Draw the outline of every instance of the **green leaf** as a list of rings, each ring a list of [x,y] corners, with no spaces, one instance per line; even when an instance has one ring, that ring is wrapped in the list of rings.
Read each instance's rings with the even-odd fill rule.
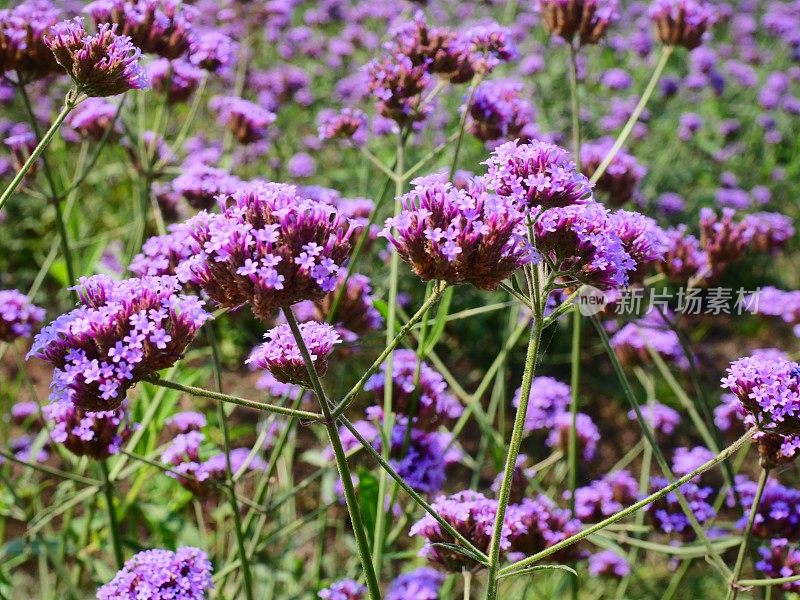
[[[436,319],[430,332],[426,337],[422,355],[425,356],[435,347],[444,330],[446,324],[450,306],[453,296],[454,288],[451,286],[445,291],[440,300],[437,311]]]
[[[361,468],[358,473],[358,500],[363,523],[369,534],[369,539],[374,539],[375,524],[377,517],[379,490],[379,486],[377,478],[367,469]]]
[[[62,257],[53,261],[49,271],[51,276],[54,278],[63,286],[71,285],[68,280],[68,276],[65,262]]]
[[[498,579],[520,575],[530,575],[537,572],[548,570],[558,570],[565,571],[576,577],[578,576],[577,572],[572,568],[566,565],[555,564],[553,565],[538,565],[516,571],[503,575],[498,576]]]
[[[388,305],[386,301],[381,299],[373,299],[373,305],[385,320],[388,315]]]

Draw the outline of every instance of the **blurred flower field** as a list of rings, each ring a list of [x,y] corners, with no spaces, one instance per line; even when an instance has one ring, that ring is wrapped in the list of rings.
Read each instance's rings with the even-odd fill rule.
[[[284,600],[789,599],[800,593],[800,365],[800,282],[796,233],[800,141],[800,4],[795,0],[487,0],[482,2],[323,0],[13,0],[0,6],[0,599],[265,599]]]

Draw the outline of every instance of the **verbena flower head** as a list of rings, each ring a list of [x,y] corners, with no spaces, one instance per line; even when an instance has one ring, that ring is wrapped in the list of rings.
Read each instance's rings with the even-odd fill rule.
[[[497,501],[489,499],[477,492],[466,490],[446,497],[442,495],[433,502],[432,507],[438,513],[479,550],[487,553],[492,536],[497,509]],[[433,545],[438,543],[457,544],[456,540],[448,533],[442,530],[440,524],[427,513],[423,518],[414,524],[409,531],[409,535],[422,537],[427,541],[419,554],[438,567],[450,572],[459,573],[462,569],[479,570],[483,566],[465,554],[440,546]],[[517,518],[510,510],[503,524],[500,536],[500,548],[503,553],[509,549],[511,535],[517,530],[517,524],[510,520]]]
[[[11,408],[11,421],[16,425],[25,425],[26,423],[37,424],[41,425],[41,421],[39,418],[39,413],[40,411],[38,403],[34,401],[17,401]]]
[[[650,353],[651,349],[680,368],[685,370],[689,368],[689,363],[676,332],[671,329],[658,310],[650,310],[645,316],[638,320],[627,324],[614,334],[611,339],[611,344],[620,360],[625,364],[649,364],[652,360]]]
[[[686,283],[699,277],[700,281],[695,281],[696,285],[705,282],[706,276],[709,272],[709,258],[707,254],[702,248],[699,239],[688,233],[686,225],[680,225],[675,228],[671,228],[664,231],[663,239],[666,246],[665,260],[657,263],[660,271],[672,281],[678,283]]]
[[[166,426],[177,433],[186,433],[190,431],[199,431],[207,425],[207,421],[206,416],[202,413],[194,411],[183,411],[170,416],[165,422]]]
[[[715,458],[716,454],[702,446],[696,446],[691,448],[685,447],[679,447],[674,450],[672,461],[672,471],[676,476],[681,477],[692,472],[707,462]],[[695,477],[692,481],[699,482],[704,474]]]
[[[621,470],[608,474],[584,487],[580,487],[575,490],[575,515],[581,522],[588,523],[598,522],[632,504],[639,500],[639,485],[637,481],[628,471]],[[569,492],[565,492],[565,497],[569,497]]]
[[[566,285],[575,282],[589,284],[601,289],[611,289],[623,287],[629,282],[628,272],[636,270],[637,264],[626,249],[619,235],[617,225],[608,210],[596,202],[584,205],[579,204],[550,209],[543,212],[534,225],[536,250],[541,253],[553,268],[567,277]]]
[[[393,355],[392,378],[393,386],[393,410],[415,419],[419,427],[426,429],[435,429],[439,424],[448,422],[461,416],[464,407],[449,391],[442,375],[423,361],[419,367],[419,385],[415,388],[414,381],[418,365],[417,353],[411,350],[396,350]],[[370,377],[365,385],[364,390],[374,393],[377,398],[383,398],[386,367],[384,363],[376,374]]]
[[[121,123],[116,119],[119,108],[104,98],[89,98],[82,102],[70,113],[65,121],[66,128],[63,133],[64,137],[70,142],[84,140],[100,141],[106,136],[112,141],[119,138],[122,133]],[[109,131],[113,126],[113,130]]]
[[[675,410],[659,402],[656,401],[643,405],[640,409],[646,423],[655,431],[667,435],[671,435],[675,430],[680,421],[680,414]],[[637,417],[634,410],[628,411],[628,419],[632,421],[636,421]]]
[[[277,117],[274,113],[255,103],[236,96],[215,96],[209,102],[210,109],[216,114],[217,120],[220,124],[228,129],[241,144],[251,144],[265,139],[268,127],[273,124]]]
[[[625,557],[612,550],[606,550],[591,555],[588,560],[588,572],[593,577],[604,576],[622,579],[626,577],[630,574],[631,570],[630,564]]]
[[[478,74],[487,75],[502,63],[514,60],[520,55],[513,41],[510,30],[496,23],[487,23],[471,27],[459,36],[459,42],[468,53],[471,67],[474,72]]]
[[[218,305],[233,308],[249,302],[255,315],[265,321],[271,318],[276,308],[289,306],[303,300],[317,300],[335,289],[342,268],[350,251],[350,239],[356,226],[331,206],[300,197],[293,186],[281,184],[265,184],[235,192],[227,199],[227,208],[220,214],[200,213],[186,223],[192,235],[191,249],[193,256],[181,264],[179,273],[183,280],[199,285]]]
[[[115,576],[113,580],[100,588],[97,593],[97,600],[140,600],[144,598],[151,600],[204,600],[208,591],[213,589],[211,564],[205,552],[195,547],[181,547],[175,552],[159,549],[143,551],[133,556]]]
[[[539,0],[538,9],[542,16],[545,27],[550,33],[570,42],[577,36],[581,45],[595,44],[603,38],[609,26],[619,19],[617,0]]]
[[[184,59],[169,60],[162,58],[153,61],[148,65],[147,74],[154,91],[164,95],[169,103],[179,103],[188,101],[197,89],[204,75],[203,70]]]
[[[756,570],[760,573],[760,578],[769,579],[775,579],[795,576],[800,574],[800,548],[790,544],[789,540],[782,538],[770,539],[769,545],[758,548],[760,559],[755,565]],[[800,593],[800,580],[775,585],[782,591]]]
[[[321,111],[319,117],[319,138],[324,141],[341,140],[348,140],[358,146],[362,145],[366,142],[368,125],[365,114],[361,110],[350,108],[343,108],[337,112],[331,111]]]
[[[84,10],[98,26],[103,23],[112,23],[117,25],[121,33],[130,37],[135,45],[146,53],[156,54],[169,59],[178,58],[188,51],[193,41],[194,31],[192,23],[197,9],[179,0],[95,0],[86,6]]]
[[[45,316],[45,310],[31,303],[27,296],[16,290],[0,290],[0,341],[11,342],[18,338],[27,338],[32,334],[33,328],[42,322]]]
[[[595,185],[595,193],[602,192],[603,198],[611,207],[618,207],[637,198],[639,185],[648,170],[638,162],[634,156],[621,149],[615,156]],[[607,137],[591,142],[584,142],[581,147],[581,164],[583,172],[589,177],[593,175],[612,148],[614,140]]]
[[[509,506],[509,519],[514,523],[510,538],[510,552],[517,555],[511,557],[531,556],[581,531],[582,527],[580,521],[570,517],[569,510],[558,508],[552,500],[543,494],[530,498],[526,498],[520,504]],[[570,562],[582,557],[584,553],[576,543],[549,556],[546,560],[557,562]]]
[[[439,600],[439,591],[445,579],[445,574],[430,567],[420,567],[402,574],[391,582],[385,596],[386,600],[406,600],[410,599],[419,600]]]
[[[622,243],[624,248],[636,265],[635,270],[628,272],[629,281],[638,282],[642,280],[652,266],[663,261],[667,248],[665,236],[663,231],[652,218],[645,216],[638,212],[619,210],[611,213],[611,222]]]
[[[378,113],[402,126],[408,125],[424,119],[430,111],[430,104],[423,106],[422,95],[431,79],[424,64],[414,65],[409,57],[402,55],[389,55],[369,62],[366,68],[369,92],[376,98]]]
[[[792,218],[781,213],[771,212],[758,212],[747,215],[742,219],[742,223],[746,229],[745,235],[749,242],[749,246],[760,252],[774,253],[782,248],[794,235],[795,231]]]
[[[676,535],[685,541],[694,540],[695,534],[689,521],[680,505],[676,492],[672,491],[665,496],[654,502],[645,509],[652,524],[656,531],[666,534]],[[714,498],[714,489],[710,487],[702,487],[692,482],[681,485],[680,489],[697,521],[701,525],[712,519],[717,515],[712,503]],[[650,492],[654,492],[666,486],[669,482],[662,477],[653,477],[650,481]]]
[[[76,288],[80,301],[78,308],[59,317],[38,334],[28,355],[47,361],[55,367],[50,398],[55,401],[68,401],[85,410],[104,411],[116,409],[124,400],[127,390],[138,381],[174,364],[181,356],[204,322],[212,317],[202,307],[204,303],[195,297],[179,295],[180,285],[175,277],[166,276],[116,281],[105,275],[82,278]]]
[[[501,80],[484,81],[475,89],[472,101],[469,107],[470,121],[468,126],[471,134],[481,141],[506,140],[520,136],[525,128],[533,122],[534,116],[533,106],[524,95],[524,88],[521,82],[514,80]]]
[[[375,307],[373,302],[371,282],[368,277],[354,272],[348,277],[344,271],[339,278],[339,282],[336,289],[328,294],[321,300],[314,304],[315,317],[319,320],[326,320],[333,314],[334,321],[334,325],[345,340],[366,334],[381,329],[384,319]],[[334,314],[332,313],[335,300],[341,291],[341,295]]]
[[[318,592],[318,596],[320,600],[361,600],[366,597],[367,589],[365,586],[351,579],[343,579],[332,584],[327,588],[323,589]]]
[[[69,451],[78,456],[88,456],[99,460],[103,460],[118,453],[122,445],[133,433],[134,427],[130,422],[128,410],[124,404],[113,410],[98,412],[85,411],[68,402],[50,403],[42,409],[49,426],[51,439],[57,443],[63,444]]]
[[[142,252],[133,257],[128,269],[137,277],[167,275],[175,275],[177,266],[184,260],[193,255],[189,244],[190,236],[188,227],[184,224],[173,224],[168,227],[168,233],[163,235],[150,237],[142,246]]]
[[[583,413],[577,413],[576,418],[576,436],[578,449],[584,460],[592,460],[595,455],[597,443],[600,439],[600,433],[592,418]],[[549,447],[567,452],[569,444],[569,432],[572,426],[572,415],[568,412],[563,412],[555,416],[552,430],[546,442]]]
[[[663,44],[671,46],[682,46],[690,50],[700,45],[704,33],[714,22],[714,12],[703,0],[654,0],[650,7],[650,17],[655,26],[657,36]]]
[[[268,331],[264,336],[267,342],[256,348],[246,362],[268,370],[279,382],[301,385],[308,388],[313,386],[300,350],[288,324],[282,324]],[[318,374],[321,378],[326,373],[328,365],[327,359],[335,344],[340,343],[341,339],[333,327],[325,323],[311,321],[299,324],[301,335]]]
[[[194,208],[205,210],[210,210],[216,206],[218,196],[222,194],[226,196],[235,192],[242,184],[240,180],[225,170],[199,163],[192,163],[186,167],[180,175],[173,180],[172,185],[174,190],[178,193]]]
[[[524,215],[507,199],[487,193],[481,180],[474,180],[466,189],[458,190],[440,174],[415,179],[412,183],[415,187],[400,199],[404,208],[399,215],[386,221],[382,235],[388,239],[417,275],[425,281],[436,279],[453,284],[470,283],[481,289],[492,290],[521,266],[531,263],[536,256],[525,235],[523,224]]]
[[[100,24],[96,34],[90,34],[85,31],[81,17],[77,17],[71,21],[65,21],[52,27],[44,42],[53,53],[57,62],[64,68],[73,80],[79,92],[89,96],[100,97],[118,95],[130,90],[147,88],[149,84],[144,71],[139,62],[141,51],[133,45],[129,37],[116,34],[116,25]]]
[[[208,30],[198,34],[192,42],[189,59],[191,63],[207,71],[216,73],[235,62],[238,45],[231,37],[221,32],[213,30]]]
[[[540,141],[523,144],[513,141],[497,146],[484,164],[488,165],[487,185],[499,195],[509,197],[518,203],[520,207],[535,212],[542,209],[588,203],[592,198],[592,185],[587,178],[576,170],[576,164],[570,159],[566,150],[555,145]]]
[[[534,377],[532,382],[531,391],[526,414],[525,427],[526,431],[533,431],[551,429],[555,422],[556,415],[566,411],[571,399],[571,391],[570,386],[554,378],[546,376]],[[519,407],[521,392],[521,388],[518,388],[515,393],[512,402],[515,407]]]
[[[749,242],[748,226],[744,221],[734,222],[735,210],[728,208],[722,208],[721,215],[717,215],[712,209],[703,208],[700,213],[701,244],[708,257],[709,274],[707,279],[712,280],[720,276],[727,266],[739,260],[744,254]]]
[[[61,68],[44,41],[45,34],[60,20],[60,12],[53,3],[47,0],[27,0],[11,8],[0,10],[0,74],[9,74],[13,72],[24,82],[36,80],[51,74],[61,72]]]
[[[797,363],[781,358],[758,356],[749,356],[734,361],[727,370],[727,376],[722,379],[722,387],[730,390],[737,398],[743,410],[753,416],[755,422],[764,430],[790,436],[800,434],[800,367]]]
[[[752,535],[757,538],[767,540],[774,538],[784,538],[794,542],[800,541],[800,491],[794,487],[784,486],[774,478],[770,478],[767,482],[757,508],[752,530]],[[736,488],[745,515],[735,524],[738,530],[743,531],[747,523],[747,518],[754,500],[757,488],[757,483],[746,476],[738,475],[735,482]],[[728,506],[736,506],[736,499],[731,490],[728,495]]]

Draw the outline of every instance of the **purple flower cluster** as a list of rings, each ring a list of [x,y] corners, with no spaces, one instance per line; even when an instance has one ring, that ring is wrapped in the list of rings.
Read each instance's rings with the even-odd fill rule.
[[[694,471],[707,462],[715,458],[716,454],[702,446],[697,446],[692,448],[682,447],[676,448],[673,454],[672,461],[672,471],[677,477],[681,477]],[[695,477],[692,481],[699,482],[703,474]]]
[[[129,37],[116,34],[116,26],[104,23],[98,26],[96,34],[90,35],[84,28],[81,18],[77,17],[71,21],[65,21],[51,27],[49,34],[45,37],[45,43],[52,52],[56,60],[67,72],[73,80],[79,92],[89,96],[100,97],[118,95],[130,90],[147,88],[149,84],[144,71],[139,62],[141,51],[133,45]]]
[[[794,326],[794,334],[800,336],[800,294],[800,290],[790,291],[780,290],[772,286],[765,286],[758,293],[747,297],[745,303],[748,308],[755,314],[779,317],[786,323]]]
[[[603,193],[604,198],[610,206],[617,207],[638,198],[638,186],[648,170],[638,162],[634,156],[621,149],[615,156],[595,185],[595,192],[599,191]],[[607,137],[591,142],[585,142],[581,147],[581,166],[584,173],[589,177],[593,175],[612,148],[614,140]]]
[[[791,577],[800,574],[800,548],[793,546],[786,538],[775,538],[770,540],[769,545],[758,548],[760,559],[755,565],[756,570],[760,572],[764,578],[773,579]],[[775,586],[784,591],[796,593],[800,592],[800,581],[791,581]]]
[[[538,0],[538,8],[546,28],[551,33],[571,43],[576,34],[581,45],[596,44],[603,38],[608,28],[619,19],[618,4],[616,0]]]
[[[485,163],[488,167],[487,186],[498,194],[512,199],[522,208],[527,208],[532,212],[555,207],[563,207],[575,204],[581,204],[591,201],[592,186],[587,178],[576,170],[575,164],[569,157],[567,151],[553,144],[537,141],[521,145],[516,141],[511,141],[496,147]]]
[[[792,542],[800,542],[800,491],[793,487],[785,486],[776,480],[771,478],[767,482],[758,506],[755,519],[753,524],[752,535],[760,539],[785,538]],[[742,475],[736,477],[735,486],[744,510],[744,516],[737,523],[737,528],[741,530],[745,528],[749,512],[756,494],[757,484],[746,476]],[[729,506],[735,506],[736,500],[732,492],[728,496],[728,502]]]
[[[409,56],[401,55],[389,55],[375,59],[366,66],[370,93],[376,98],[378,111],[381,116],[395,121],[402,126],[409,125],[424,119],[430,111],[430,104],[424,104],[422,96],[431,78],[424,64],[414,65]]]
[[[60,67],[44,41],[45,35],[60,19],[60,12],[49,0],[27,0],[7,9],[0,10],[0,74],[8,74],[14,72],[25,82],[36,80],[61,71]]]
[[[196,14],[196,9],[190,5],[179,0],[93,0],[84,10],[96,24],[113,23],[117,25],[121,33],[130,37],[135,45],[146,53],[156,54],[168,59],[174,59],[180,57],[190,49],[194,38],[194,29],[192,23]]]
[[[154,91],[164,95],[169,103],[177,103],[186,102],[197,89],[204,76],[204,71],[185,59],[170,60],[162,58],[153,61],[148,65],[147,74]]]
[[[533,379],[526,415],[525,424],[526,431],[534,431],[550,429],[555,425],[555,416],[566,411],[571,399],[571,393],[570,386],[554,378],[545,376],[540,376]],[[515,392],[512,402],[515,407],[519,406],[521,391],[519,387]]]
[[[588,486],[580,487],[575,490],[575,515],[581,522],[588,523],[597,522],[631,505],[639,500],[639,485],[635,478],[627,471],[619,470],[605,475],[601,478],[592,482]],[[569,492],[565,492],[565,496],[569,497]]]
[[[645,422],[655,431],[668,436],[672,434],[680,422],[680,414],[675,410],[657,401],[641,406],[641,412]],[[628,412],[628,419],[632,421],[638,420],[635,411],[632,410]]]
[[[675,490],[646,507],[647,514],[655,530],[667,534],[674,534],[686,541],[694,539],[695,534],[691,524],[681,507]],[[700,525],[716,517],[716,512],[712,505],[714,490],[710,487],[702,487],[697,484],[690,482],[680,486],[679,490],[685,498],[691,511]],[[654,492],[667,486],[669,482],[662,477],[653,477],[650,481],[650,491]]]
[[[659,263],[658,268],[669,279],[677,283],[686,283],[698,278],[704,280],[709,272],[709,257],[700,245],[700,241],[694,236],[688,233],[686,225],[679,225],[678,227],[665,230],[663,239],[666,246],[664,261]]]
[[[263,334],[267,342],[255,348],[246,362],[270,371],[278,382],[300,385],[311,389],[312,383],[304,359],[289,325],[283,323]],[[299,325],[301,335],[317,373],[321,378],[328,371],[328,357],[335,345],[341,342],[340,336],[330,324],[313,321],[308,321]]]
[[[236,96],[215,96],[209,102],[209,107],[215,114],[220,125],[226,127],[240,144],[251,144],[265,139],[267,132],[267,127],[274,123],[277,117],[274,113],[255,103]]]
[[[464,407],[449,391],[442,375],[423,361],[420,366],[416,353],[411,350],[398,350],[393,355],[392,386],[393,410],[408,415],[418,427],[426,429],[435,429],[439,424],[448,422],[461,416]],[[363,390],[374,393],[377,398],[383,398],[384,390],[386,365],[384,364],[377,373],[370,377]],[[419,386],[414,385],[415,374],[419,365]]]
[[[130,436],[135,428],[130,422],[127,406],[123,404],[113,410],[97,412],[85,411],[71,403],[61,401],[44,406],[42,410],[50,428],[50,436],[53,441],[64,445],[69,451],[78,456],[88,456],[99,460],[103,460],[118,453],[122,445]]]
[[[492,535],[497,511],[497,501],[489,499],[477,492],[466,490],[446,497],[442,496],[433,501],[432,508],[448,522],[457,531],[481,551],[487,552]],[[410,528],[409,535],[424,537],[425,543],[419,554],[445,571],[459,573],[462,569],[479,570],[482,566],[467,555],[437,544],[457,544],[457,540],[441,528],[440,524],[431,515],[427,514]],[[518,525],[510,520],[515,517],[515,511],[508,511],[500,535],[500,543],[501,551],[506,552],[511,546],[510,540]]]
[[[212,317],[202,307],[204,303],[195,297],[179,295],[180,285],[175,277],[166,276],[114,281],[103,274],[82,279],[76,288],[80,301],[80,307],[59,317],[38,334],[29,355],[47,361],[55,367],[51,398],[55,401],[68,401],[85,410],[96,411],[113,410],[124,401],[127,390],[138,381],[174,364],[181,356],[204,322]]]
[[[181,174],[172,181],[172,188],[179,194],[194,208],[202,210],[210,210],[216,205],[217,197],[221,195],[226,196],[232,194],[242,186],[242,182],[237,178],[224,169],[217,168],[200,163],[192,163],[187,165]]]
[[[410,599],[419,600],[439,600],[439,591],[445,579],[445,574],[429,567],[420,567],[402,574],[391,582],[385,596],[386,600],[406,600]]]
[[[295,187],[282,184],[264,184],[236,192],[227,199],[227,207],[222,214],[200,213],[187,222],[192,238],[190,245],[193,256],[181,264],[178,271],[182,279],[200,286],[219,305],[232,308],[249,302],[255,315],[266,322],[276,308],[289,306],[303,300],[316,300],[335,289],[341,268],[347,257],[354,228],[353,222],[345,218],[333,207],[298,196]]]
[[[129,266],[130,272],[139,277],[150,276],[175,275],[178,264],[192,256],[191,248],[188,242],[190,238],[190,232],[186,224],[173,224],[168,227],[168,233],[164,235],[154,236],[145,241],[142,247],[142,252],[133,257]]]
[[[781,213],[769,212],[759,212],[746,215],[742,220],[742,223],[746,229],[746,236],[750,247],[759,252],[773,253],[782,248],[794,235],[795,231],[792,218]]]
[[[521,503],[509,506],[507,520],[510,524],[510,546],[509,553],[511,558],[519,558],[533,555],[564,540],[580,532],[582,528],[579,520],[570,517],[569,510],[558,508],[551,499],[543,495],[539,495],[532,498],[525,498]],[[570,562],[583,557],[584,553],[577,544],[573,544],[550,555],[546,560],[557,562]]]
[[[578,450],[584,460],[591,460],[595,457],[596,448],[601,436],[597,427],[590,416],[583,413],[577,413],[575,425]],[[563,411],[555,416],[552,429],[546,441],[547,445],[553,449],[559,449],[566,453],[569,445],[569,433],[572,427],[572,413]]]
[[[219,31],[209,30],[198,33],[192,41],[189,59],[191,63],[207,71],[216,73],[229,66],[234,62],[239,45],[229,36]]]
[[[337,140],[349,140],[357,146],[363,145],[368,135],[366,115],[358,109],[344,108],[337,112],[328,110],[319,113],[319,138],[324,141]]]
[[[323,589],[318,592],[318,598],[321,600],[362,600],[365,596],[367,592],[367,588],[354,580],[350,579],[343,579],[332,584],[327,588]]]
[[[685,354],[677,333],[671,329],[659,310],[650,310],[645,316],[638,320],[627,324],[614,334],[611,339],[611,344],[622,363],[629,364],[647,364],[651,363],[650,348],[673,364],[684,370],[689,368],[689,362]]]
[[[622,579],[628,576],[631,571],[631,566],[627,559],[616,552],[612,550],[606,550],[593,554],[588,561],[588,572],[592,577],[605,576]]]
[[[524,95],[524,87],[521,82],[514,80],[505,80],[501,79],[483,82],[475,90],[469,109],[470,121],[468,126],[471,134],[481,141],[506,140],[519,136],[534,121],[534,108]]]
[[[634,270],[628,272],[629,281],[633,283],[641,282],[649,269],[654,265],[663,262],[667,248],[664,232],[653,219],[636,212],[620,210],[611,213],[612,226],[619,237],[625,250],[633,260],[636,266]]]
[[[337,288],[322,299],[313,304],[311,313],[316,320],[327,320],[332,314],[334,321],[334,326],[345,341],[353,341],[362,335],[379,330],[383,323],[383,318],[374,305],[372,295],[372,289],[369,277],[353,272],[348,278],[346,272],[342,272]],[[339,298],[338,304],[334,313],[334,302]],[[298,313],[303,303],[297,306]]]
[[[213,589],[212,576],[212,566],[205,552],[193,547],[181,547],[175,552],[159,549],[143,551],[133,556],[115,576],[112,581],[97,590],[97,600],[140,600],[144,598],[151,600],[205,600],[207,592]]]
[[[198,431],[207,425],[207,421],[206,416],[202,413],[194,411],[182,411],[174,414],[165,421],[165,424],[168,428],[176,433],[187,433],[190,431]]]
[[[715,15],[712,9],[701,0],[654,0],[650,8],[650,17],[655,26],[657,36],[662,43],[669,46],[682,46],[690,50],[700,45],[704,32],[714,23]]]
[[[492,290],[518,268],[533,261],[536,255],[526,238],[522,223],[524,215],[506,199],[487,193],[482,179],[473,179],[465,189],[456,189],[441,173],[413,180],[413,190],[401,198],[404,209],[400,214],[387,220],[382,234],[392,243],[401,256],[424,281],[435,279],[454,284],[471,283],[481,289]]]
[[[764,429],[787,436],[800,435],[800,364],[782,358],[765,356],[749,356],[734,361],[727,370],[727,376],[722,379],[722,387],[731,391],[739,401],[741,410],[752,415],[758,425]]]
[[[34,327],[44,320],[45,312],[43,308],[33,305],[25,295],[16,290],[0,290],[0,341],[11,342],[18,338],[26,338],[30,336]]]
[[[100,141],[107,134],[112,141],[122,134],[122,126],[116,119],[118,111],[118,107],[103,98],[89,98],[80,104],[70,113],[65,122],[67,129],[63,131],[64,138],[71,142],[88,139],[94,141]],[[113,126],[113,131],[109,131]]]

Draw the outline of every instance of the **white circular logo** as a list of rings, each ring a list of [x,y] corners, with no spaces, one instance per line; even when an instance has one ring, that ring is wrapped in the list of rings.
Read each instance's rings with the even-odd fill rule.
[[[598,314],[605,308],[607,301],[606,295],[601,290],[589,285],[584,285],[574,299],[574,301],[580,313],[585,316],[592,316]]]

